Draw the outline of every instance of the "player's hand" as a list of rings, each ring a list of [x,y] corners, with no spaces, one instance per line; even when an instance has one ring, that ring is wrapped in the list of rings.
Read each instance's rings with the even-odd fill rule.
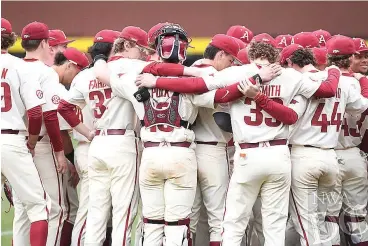
[[[154,88],[156,85],[157,78],[154,75],[146,73],[144,74],[138,75],[138,76],[135,82],[136,86],[140,87],[139,88],[143,87],[150,88]]]
[[[28,140],[26,145],[28,149],[32,156],[33,158],[35,155],[35,145],[32,145]]]
[[[68,181],[71,186],[75,188],[78,184],[80,179],[78,174],[74,165],[68,161],[68,168],[70,173],[70,177]]]
[[[67,160],[64,154],[64,151],[58,151],[60,152],[55,152],[55,156],[57,161],[57,171],[62,174],[64,174],[67,170],[68,166],[67,165]]]
[[[90,141],[92,141],[95,136],[95,130],[90,131],[89,134],[85,137]]]
[[[282,67],[278,64],[271,64],[267,66],[264,66],[260,69],[258,73],[262,80],[262,82],[266,82],[270,81],[281,74],[282,70]]]
[[[353,73],[353,76],[358,80],[359,80],[364,77],[366,76],[360,73]]]
[[[245,97],[254,98],[259,92],[259,88],[256,86],[252,84],[247,84],[243,82],[242,82],[238,85],[238,89]]]

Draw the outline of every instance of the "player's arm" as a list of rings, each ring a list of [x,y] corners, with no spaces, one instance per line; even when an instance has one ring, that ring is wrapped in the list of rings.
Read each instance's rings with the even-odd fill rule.
[[[81,89],[78,87],[83,84],[83,76],[79,76],[77,75],[74,79],[71,87],[66,97],[66,100],[62,99],[59,104],[57,111],[73,129],[74,129],[91,141],[93,138],[93,134],[89,128],[81,121],[76,113],[77,109],[76,106],[80,107],[82,110],[86,104]]]
[[[361,88],[361,95],[366,98],[368,98],[368,78],[365,76],[359,73],[354,73],[354,77],[358,80]]]
[[[174,78],[157,78],[151,75],[146,74],[138,76],[136,83],[137,86],[141,87],[156,88],[168,90],[177,92],[182,93],[203,93],[215,89],[222,88],[227,85],[229,85],[248,79],[252,84],[261,83],[263,79],[264,81],[268,81],[272,79],[277,76],[280,71],[277,66],[268,66],[260,69],[256,75],[255,72],[248,71],[249,69],[242,67],[231,67],[223,70],[213,75],[207,75],[202,77]]]
[[[327,71],[328,75],[326,79],[320,83],[315,82],[305,76],[302,80],[301,86],[299,89],[298,94],[300,94],[307,98],[311,98],[313,96],[321,98],[330,98],[335,96],[336,94],[341,74],[340,70],[336,67],[334,66],[330,66]]]

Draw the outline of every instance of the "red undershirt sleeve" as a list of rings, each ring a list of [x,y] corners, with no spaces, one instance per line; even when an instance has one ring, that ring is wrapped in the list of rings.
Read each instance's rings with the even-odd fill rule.
[[[363,97],[368,98],[368,78],[366,77],[362,77],[359,81],[361,88],[361,93]]]
[[[59,122],[57,116],[57,111],[55,110],[51,110],[53,111],[48,111],[43,113],[43,116],[47,133],[48,133],[52,146],[55,152],[58,152],[63,150],[63,145],[60,130]]]
[[[266,112],[276,119],[287,125],[291,125],[295,123],[298,119],[298,116],[296,112],[292,109],[286,106],[276,102],[269,98],[264,94],[260,94],[254,98],[254,100],[258,106],[259,106]]]
[[[191,94],[198,93],[196,94],[204,93],[209,91],[203,79],[198,77],[185,77],[183,78],[158,78],[156,82],[156,88],[161,89],[172,91],[180,93],[186,93]]]
[[[167,63],[157,62],[153,62],[149,64],[143,69],[142,73],[150,73],[157,76],[183,76],[184,72],[184,66],[180,64]]]
[[[73,129],[75,127],[82,122],[80,120],[79,118],[75,112],[76,108],[76,106],[67,102],[68,101],[62,100],[59,103],[58,108],[58,112],[66,121]]]
[[[239,84],[240,83],[236,83],[226,87],[219,89],[216,90],[214,102],[217,103],[225,103],[233,101],[243,97],[245,96],[239,91],[237,87]]]
[[[28,131],[30,135],[39,135],[41,130],[42,122],[42,108],[40,105],[27,110],[28,124]]]

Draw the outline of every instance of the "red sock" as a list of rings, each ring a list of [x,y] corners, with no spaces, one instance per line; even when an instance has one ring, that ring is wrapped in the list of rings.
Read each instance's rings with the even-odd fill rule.
[[[38,221],[31,223],[30,232],[30,242],[31,246],[46,246],[48,233],[48,222],[45,220],[41,220],[43,221]]]
[[[74,225],[67,221],[64,221],[63,227],[62,229],[60,242],[60,246],[70,246],[71,244],[72,231],[74,226]]]
[[[107,227],[106,234],[106,238],[104,243],[103,246],[110,246],[112,242],[111,239],[112,229],[111,227]]]

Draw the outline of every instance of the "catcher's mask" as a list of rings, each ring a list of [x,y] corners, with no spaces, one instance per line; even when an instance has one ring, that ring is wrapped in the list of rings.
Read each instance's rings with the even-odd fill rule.
[[[161,28],[158,32],[159,32],[155,41],[156,47],[157,52],[161,58],[167,60],[168,62],[175,63],[183,62],[186,58],[186,51],[190,42],[191,41],[186,32],[183,28],[175,24],[170,25],[166,25]]]

